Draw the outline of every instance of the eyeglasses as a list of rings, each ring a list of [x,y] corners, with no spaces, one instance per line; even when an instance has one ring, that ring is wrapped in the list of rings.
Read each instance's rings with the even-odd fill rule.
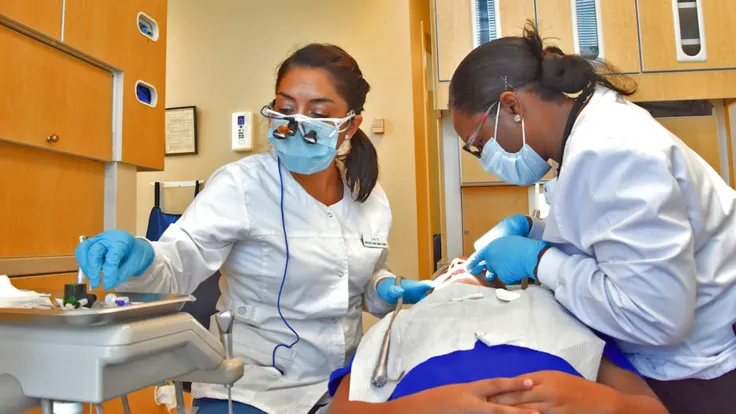
[[[462,148],[464,150],[477,158],[481,158],[483,148],[483,144],[479,138],[480,132],[483,126],[486,122],[490,114],[492,109],[499,103],[495,102],[489,107],[482,117],[480,121],[474,130],[472,134],[465,139],[465,143]]]
[[[306,131],[310,126],[319,124],[328,126],[333,129],[329,136],[331,137],[335,134],[344,132],[349,128],[350,122],[355,116],[355,112],[350,110],[345,118],[313,118],[300,114],[283,114],[273,110],[274,101],[262,107],[260,113],[264,118],[274,120],[283,120],[288,121],[288,125],[283,126],[283,131],[280,130],[273,134],[277,139],[286,139],[287,136],[292,136],[296,134],[297,128],[301,131],[306,141],[311,144],[316,143],[316,133],[314,130]]]

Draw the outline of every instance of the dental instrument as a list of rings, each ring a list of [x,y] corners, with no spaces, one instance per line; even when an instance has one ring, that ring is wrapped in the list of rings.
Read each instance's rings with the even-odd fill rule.
[[[177,414],[186,414],[184,395],[183,382],[181,381],[174,381],[175,395],[176,403],[177,411],[176,409]]]
[[[380,388],[386,385],[387,381],[388,361],[390,343],[391,329],[396,317],[400,311],[403,305],[403,295],[398,300],[390,321],[384,336],[382,345],[380,349],[380,353],[372,377],[372,384],[376,387]],[[401,276],[396,276],[396,281],[395,279],[396,286],[401,286]]]
[[[123,405],[124,414],[131,414],[128,398],[126,393],[121,396],[122,405]]]
[[[216,321],[220,331],[221,339],[225,352],[226,358],[231,359],[233,354],[232,331],[234,320],[234,314],[228,310],[218,313],[216,316]],[[232,397],[232,384],[226,384],[228,396],[228,410],[229,414],[233,414]]]
[[[63,304],[66,305],[68,304],[73,306],[78,301],[87,297],[87,288],[85,275],[81,267],[78,267],[77,277],[75,283],[65,285],[64,288]],[[79,237],[79,243],[81,244],[87,240],[87,236],[83,235]]]

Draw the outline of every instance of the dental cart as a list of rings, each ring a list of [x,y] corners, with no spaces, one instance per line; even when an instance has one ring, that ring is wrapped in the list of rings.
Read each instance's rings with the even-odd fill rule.
[[[179,385],[181,381],[231,385],[243,375],[243,362],[232,358],[231,346],[225,346],[189,314],[179,312],[186,302],[193,300],[191,296],[125,293],[135,304],[123,307],[76,310],[51,309],[47,310],[0,308],[0,414],[15,414],[40,406],[44,414],[51,414],[54,401],[99,404],[121,396],[127,412],[127,393],[172,380]],[[223,333],[223,343],[231,345],[230,331]]]

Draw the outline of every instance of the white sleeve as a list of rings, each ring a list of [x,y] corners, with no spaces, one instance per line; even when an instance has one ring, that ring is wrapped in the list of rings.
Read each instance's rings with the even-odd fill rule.
[[[606,154],[591,151],[576,158],[583,161],[565,166],[564,174],[574,174],[576,178],[558,187],[560,201],[554,214],[565,239],[577,241],[582,249],[592,253],[592,257],[584,254],[567,255],[557,248],[549,249],[543,256],[538,269],[539,280],[554,292],[558,301],[586,325],[603,333],[627,342],[657,346],[679,344],[689,333],[693,324],[696,292],[696,269],[692,232],[684,198],[677,181],[671,172],[671,162],[666,155],[641,154],[630,150],[605,149]]]
[[[250,226],[245,201],[245,185],[235,166],[225,166],[214,173],[203,190],[195,199],[178,221],[170,225],[158,241],[151,243],[155,251],[155,260],[146,272],[139,277],[132,277],[118,289],[125,291],[142,291],[154,293],[179,293],[190,294],[205,280],[219,269],[227,258],[234,243],[247,238]]]

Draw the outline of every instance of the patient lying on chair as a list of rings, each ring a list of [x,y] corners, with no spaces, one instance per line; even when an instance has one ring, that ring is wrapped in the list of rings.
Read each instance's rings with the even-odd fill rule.
[[[609,340],[596,334],[566,312],[555,300],[551,292],[538,286],[510,291],[501,290],[502,286],[464,272],[464,262],[456,259],[447,271],[435,279],[437,286],[432,294],[411,308],[400,311],[393,323],[387,368],[389,381],[384,387],[375,387],[371,381],[391,315],[387,316],[366,333],[354,357],[346,367],[333,373],[328,387],[334,397],[329,414],[349,413],[354,414],[406,412],[437,413],[453,412],[460,413],[663,413],[667,412],[621,351]]]

